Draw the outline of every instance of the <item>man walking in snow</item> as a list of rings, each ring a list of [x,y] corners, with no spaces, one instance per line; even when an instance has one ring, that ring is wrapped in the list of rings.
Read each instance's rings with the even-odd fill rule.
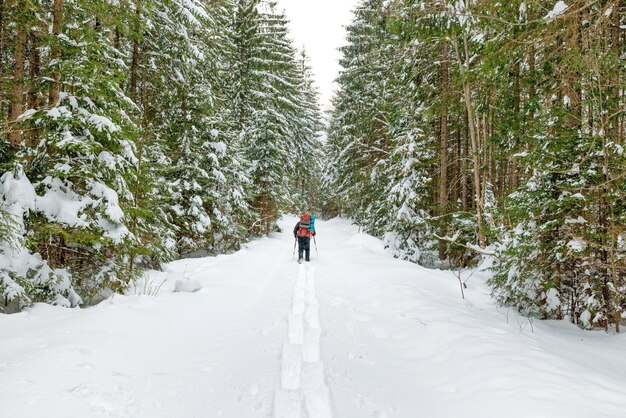
[[[305,261],[310,261],[310,245],[311,237],[316,235],[314,224],[315,220],[315,217],[306,213],[300,216],[300,220],[294,228],[293,233],[298,242],[298,262],[302,262],[303,254],[304,252]]]

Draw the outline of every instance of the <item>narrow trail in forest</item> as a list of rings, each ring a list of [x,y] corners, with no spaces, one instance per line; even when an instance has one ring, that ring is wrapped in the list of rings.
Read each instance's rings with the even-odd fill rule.
[[[329,391],[325,381],[324,369],[320,354],[320,339],[321,331],[319,315],[319,307],[316,294],[315,269],[313,265],[300,265],[295,285],[292,304],[287,315],[288,327],[288,335],[284,344],[281,361],[281,385],[276,391],[274,402],[274,418],[333,418]]]

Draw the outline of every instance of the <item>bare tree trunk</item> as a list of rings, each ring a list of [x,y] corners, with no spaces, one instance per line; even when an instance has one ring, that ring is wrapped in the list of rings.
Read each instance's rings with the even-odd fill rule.
[[[4,26],[5,4],[5,0],[0,0],[0,80],[4,79],[4,51],[5,47],[4,38]],[[7,93],[3,88],[0,92],[2,95],[0,98],[0,117],[0,121],[4,121],[6,99]]]
[[[121,41],[121,36],[120,31],[118,26],[115,27],[114,40],[114,47],[117,51],[118,50],[120,49]]]
[[[61,85],[60,80],[61,76],[58,65],[58,62],[54,63],[54,61],[58,61],[61,55],[61,50],[57,40],[62,33],[63,27],[64,0],[53,0],[53,21],[52,32],[55,38],[54,42],[51,49],[51,60],[56,67],[52,74],[52,84],[50,88],[48,104],[50,107],[54,107],[58,105],[60,98]]]
[[[137,96],[138,72],[139,53],[139,49],[141,22],[141,9],[142,5],[141,0],[136,0],[135,6],[136,8],[135,27],[135,31],[134,35],[132,56],[131,69],[130,89],[129,94],[131,100],[135,101]]]
[[[45,103],[44,97],[37,88],[37,82],[40,75],[41,65],[41,61],[39,45],[41,30],[46,30],[46,27],[37,27],[32,29],[29,38],[30,42],[29,69],[29,75],[30,83],[28,91],[28,96],[27,105],[28,109],[38,109],[42,104],[42,99]],[[25,139],[27,146],[32,147],[36,146],[38,142],[38,130],[31,130],[25,135]]]
[[[618,111],[620,108],[620,89],[621,83],[620,70],[619,66],[614,72],[612,91],[611,94],[613,102],[610,114],[616,113],[611,122],[610,131],[612,138],[616,143],[621,144],[621,136],[620,121],[621,117]],[[621,48],[620,35],[621,30],[620,26],[621,20],[621,14],[620,3],[626,3],[622,0],[616,0],[613,9],[613,18],[611,24],[611,47],[615,56],[618,60],[622,54]]]
[[[531,77],[529,84],[529,90],[528,92],[530,101],[536,101],[536,86],[535,82],[536,62],[536,49],[534,41],[530,46],[529,51],[529,72]],[[532,134],[534,132],[535,120],[535,113],[532,109],[530,112],[528,124],[527,125],[530,129]],[[518,174],[518,180],[520,177]]]
[[[482,121],[483,125],[483,133],[482,142],[479,142],[479,150],[483,150],[483,161],[481,190],[480,201],[480,206],[483,210],[483,219],[485,214],[484,207],[485,209],[485,200],[488,180],[493,185],[492,181],[493,165],[492,148],[489,144],[488,140],[490,135],[488,119],[488,113],[483,113]],[[490,213],[489,220],[490,218],[490,223],[493,227],[493,219]]]
[[[521,123],[520,106],[521,99],[520,76],[520,63],[518,60],[514,66],[514,96],[513,111],[516,117],[516,122]],[[517,162],[515,157],[510,158],[510,165],[508,187],[508,192],[510,193],[516,190],[519,186],[517,168]],[[519,139],[517,136],[518,129],[515,129],[514,146],[513,150],[517,152],[519,144]]]
[[[442,55],[441,82],[443,102],[440,123],[440,166],[439,181],[438,210],[440,229],[440,236],[443,237],[447,234],[446,220],[441,217],[446,214],[448,195],[447,187],[448,181],[448,139],[449,134],[448,125],[448,102],[449,66],[449,52],[447,42],[444,41]],[[447,242],[443,239],[439,241],[439,257],[440,261],[444,261],[447,257]]]
[[[454,183],[450,182],[450,189],[451,195],[450,199],[457,208],[461,187],[461,182],[460,168],[461,148],[462,144],[461,139],[461,131],[460,127],[456,129],[455,135],[453,157],[453,164],[451,164],[451,170],[450,177]]]
[[[461,185],[461,190],[462,210],[467,211],[469,207],[469,195],[467,179],[467,161],[469,157],[468,152],[469,147],[468,138],[468,124],[466,110],[464,113],[463,119],[463,123],[459,125],[462,126],[461,135],[462,146],[461,151],[460,177]]]
[[[22,132],[15,123],[20,115],[24,112],[24,83],[25,53],[27,37],[27,25],[22,24],[18,24],[17,28],[14,59],[13,84],[11,95],[11,108],[9,116],[9,121],[14,123],[10,129],[8,140],[11,144],[19,145],[22,141]]]
[[[622,282],[619,277],[617,263],[618,232],[615,223],[616,218],[613,205],[609,205],[609,230],[606,237],[610,240],[609,245],[610,271],[612,279],[614,292],[622,287]],[[613,102],[611,108],[610,114],[616,113],[613,119],[609,121],[610,125],[610,140],[618,144],[622,143],[620,124],[621,115],[619,111],[621,107],[620,88],[621,82],[619,62],[618,67],[614,72],[612,91],[611,94]],[[620,36],[621,12],[620,3],[626,3],[622,0],[616,0],[613,9],[613,18],[611,26],[611,47],[616,58],[619,60],[622,52],[621,47]],[[615,302],[616,308],[613,320],[616,332],[620,333],[620,327],[622,310],[620,305],[621,299]],[[606,149],[604,150],[604,166],[605,175],[612,181],[609,163],[609,155]]]
[[[564,92],[568,102],[569,111],[567,112],[567,116],[564,123],[567,128],[579,130],[582,126],[582,93],[579,87],[580,77],[579,73],[574,69],[567,69],[564,84]],[[569,49],[575,49],[582,50],[581,28],[583,17],[577,12],[574,17],[575,20],[572,25],[572,30],[571,37],[563,42],[563,47]]]

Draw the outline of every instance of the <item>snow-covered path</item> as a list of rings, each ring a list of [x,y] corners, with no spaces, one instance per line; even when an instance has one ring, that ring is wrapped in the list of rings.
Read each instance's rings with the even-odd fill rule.
[[[284,343],[281,361],[281,385],[276,391],[274,407],[274,418],[295,418],[303,415],[313,418],[329,418],[333,417],[328,388],[325,382],[324,366],[320,354],[320,344],[321,328],[319,316],[319,307],[316,294],[315,269],[313,265],[300,265],[298,275],[295,281],[295,287],[292,306],[288,314],[288,335]],[[306,412],[302,414],[303,407]]]
[[[287,232],[255,241],[237,254],[174,262],[162,273],[151,272],[149,289],[166,280],[158,295],[116,296],[90,309],[75,310],[39,305],[29,311],[0,318],[0,417],[242,417],[336,418],[539,417],[624,417],[626,409],[626,337],[596,332],[583,332],[565,322],[530,322],[492,303],[479,275],[470,278],[465,300],[461,299],[457,280],[451,273],[428,270],[391,258],[376,239],[357,232],[357,228],[342,220],[318,223],[320,258],[314,256],[311,264],[299,265],[291,260],[293,218],[281,224]],[[185,277],[198,281],[203,288],[197,293],[173,293],[176,280]]]

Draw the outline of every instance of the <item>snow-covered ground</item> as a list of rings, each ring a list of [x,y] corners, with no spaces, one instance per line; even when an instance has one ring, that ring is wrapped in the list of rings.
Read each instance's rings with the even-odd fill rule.
[[[258,240],[234,255],[174,262],[163,273],[151,272],[142,293],[154,293],[164,279],[158,295],[115,296],[97,306],[81,310],[39,305],[23,313],[0,317],[0,417],[214,417],[363,418],[367,417],[594,418],[626,416],[626,336],[582,331],[566,322],[532,322],[494,304],[478,274],[469,279],[466,299],[462,301],[457,280],[450,272],[431,271],[390,257],[377,239],[357,232],[357,228],[343,219],[318,223],[319,256],[303,266],[291,260],[293,240],[290,231],[296,219],[287,219],[282,225],[286,233]]]

